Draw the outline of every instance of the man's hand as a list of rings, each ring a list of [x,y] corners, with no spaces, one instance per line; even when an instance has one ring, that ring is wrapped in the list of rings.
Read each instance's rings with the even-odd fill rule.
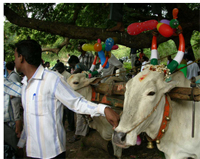
[[[15,132],[18,138],[20,138],[22,129],[22,124],[21,120],[17,120],[16,122],[15,120],[16,126]]]
[[[106,107],[104,111],[107,121],[113,126],[113,129],[115,129],[118,125],[120,118],[120,117],[115,111],[108,107]]]

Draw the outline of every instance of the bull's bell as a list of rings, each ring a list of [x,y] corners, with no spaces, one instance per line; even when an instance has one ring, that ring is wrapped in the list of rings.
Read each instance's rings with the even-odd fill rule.
[[[147,148],[149,149],[153,149],[154,147],[152,140],[151,142],[150,140],[147,144]]]

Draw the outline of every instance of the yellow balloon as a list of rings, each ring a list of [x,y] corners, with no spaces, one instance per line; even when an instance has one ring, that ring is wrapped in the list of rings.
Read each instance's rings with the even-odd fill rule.
[[[157,25],[157,29],[159,32],[159,27],[163,24],[165,23],[158,23]]]
[[[86,51],[95,51],[94,46],[95,45],[89,44],[83,44],[82,47],[83,50]]]

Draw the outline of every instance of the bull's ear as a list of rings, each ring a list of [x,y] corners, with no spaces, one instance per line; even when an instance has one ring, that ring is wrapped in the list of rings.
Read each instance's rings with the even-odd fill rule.
[[[164,82],[163,86],[165,87],[162,88],[163,92],[163,93],[167,93],[171,91],[174,87],[176,87],[177,82],[176,81],[172,81],[170,82],[166,83],[168,82]]]

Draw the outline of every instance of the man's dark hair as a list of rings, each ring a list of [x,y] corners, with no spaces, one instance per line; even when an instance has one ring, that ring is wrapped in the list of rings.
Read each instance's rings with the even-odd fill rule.
[[[34,40],[23,40],[15,44],[15,48],[17,48],[18,56],[21,54],[25,59],[27,62],[28,63],[37,67],[40,65],[42,60],[41,57],[42,50],[40,45]]]
[[[79,63],[79,60],[77,56],[73,55],[71,55],[68,61],[69,64],[75,62],[75,63]]]
[[[63,63],[62,62],[58,62],[55,67],[56,69],[59,68],[65,68]]]
[[[14,61],[10,61],[6,63],[6,68],[9,70],[14,70],[15,65]]]

